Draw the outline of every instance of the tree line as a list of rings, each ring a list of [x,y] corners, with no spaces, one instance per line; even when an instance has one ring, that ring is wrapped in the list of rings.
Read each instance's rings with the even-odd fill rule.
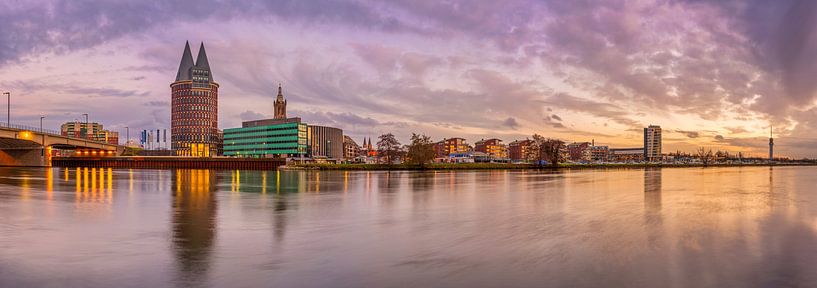
[[[412,133],[409,144],[406,145],[405,149],[401,149],[401,144],[392,133],[387,133],[379,136],[376,146],[379,157],[387,164],[394,164],[397,158],[402,158],[405,163],[415,165],[424,166],[433,162],[437,155],[434,149],[435,142],[433,142],[429,136],[422,134]],[[532,135],[532,142],[528,149],[528,155],[524,155],[524,158],[540,165],[546,165],[557,166],[564,161],[565,142],[552,138],[547,138],[537,134]]]

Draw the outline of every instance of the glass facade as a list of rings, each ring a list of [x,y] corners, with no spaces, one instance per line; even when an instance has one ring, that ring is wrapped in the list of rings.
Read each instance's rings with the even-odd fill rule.
[[[292,122],[272,125],[225,129],[224,132],[224,156],[253,157],[268,157],[272,156],[287,157],[295,157],[307,154],[307,125],[303,123]]]

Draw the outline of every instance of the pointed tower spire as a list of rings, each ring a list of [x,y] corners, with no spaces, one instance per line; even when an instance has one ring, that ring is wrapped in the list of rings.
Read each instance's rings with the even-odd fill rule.
[[[192,54],[190,49],[189,42],[186,41],[186,43],[183,54],[180,64],[178,72],[177,71],[176,81],[188,80],[192,80],[191,73],[191,69],[194,65]]]
[[[274,103],[274,119],[285,119],[287,118],[286,113],[286,106],[287,102],[284,98],[284,97],[282,93],[282,88],[280,83],[279,82],[278,93],[276,99]]]
[[[205,70],[208,72],[209,78],[212,83],[213,79],[205,49],[203,42],[202,41],[200,47],[196,61],[195,66],[198,69]]]

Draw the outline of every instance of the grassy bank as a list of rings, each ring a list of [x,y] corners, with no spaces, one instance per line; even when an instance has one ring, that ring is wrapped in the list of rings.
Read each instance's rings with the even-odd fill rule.
[[[381,164],[327,164],[302,164],[285,167],[285,169],[337,170],[364,170],[368,171],[381,170],[482,170],[511,169],[515,170],[520,169],[605,169],[628,168],[641,168],[660,167],[664,168],[683,167],[732,167],[755,166],[806,166],[817,165],[817,163],[796,163],[756,164],[711,164],[707,165],[697,164],[653,164],[647,163],[625,164],[603,163],[605,164],[561,164],[557,166],[543,166],[528,164],[507,164],[485,163],[440,163],[424,165],[424,166],[405,164],[397,164],[393,165]]]

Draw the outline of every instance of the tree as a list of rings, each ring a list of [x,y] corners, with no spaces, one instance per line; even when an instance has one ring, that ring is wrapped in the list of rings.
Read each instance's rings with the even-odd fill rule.
[[[537,159],[539,161],[546,161],[553,166],[557,166],[562,160],[562,154],[564,142],[558,139],[546,138],[537,134],[536,133],[533,137],[534,144],[532,148],[536,151]]]
[[[408,145],[407,150],[407,162],[418,165],[423,166],[427,163],[431,162],[435,158],[436,154],[433,148],[433,144],[428,136],[412,133],[411,140],[411,144]]]
[[[393,164],[394,159],[398,152],[400,145],[399,141],[395,137],[392,133],[387,133],[379,136],[379,140],[377,143],[378,154],[385,158],[385,162],[388,164]]]
[[[705,166],[709,165],[712,161],[714,157],[714,155],[711,149],[707,150],[703,147],[700,147],[697,151],[697,156],[701,161],[704,166]]]

